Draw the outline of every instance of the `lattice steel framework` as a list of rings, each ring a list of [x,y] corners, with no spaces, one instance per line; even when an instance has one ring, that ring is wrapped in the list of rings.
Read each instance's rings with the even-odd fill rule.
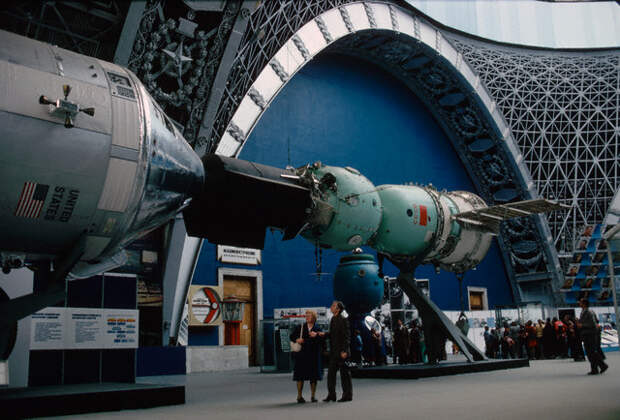
[[[184,135],[190,144],[194,144],[198,136],[201,122],[213,84],[217,68],[221,61],[224,50],[234,22],[241,9],[241,0],[228,1],[216,19],[204,17],[205,12],[195,11],[188,7],[186,16],[179,16],[179,10],[165,11],[166,2],[161,0],[150,0],[142,18],[128,63],[128,67],[137,74],[151,94],[171,117],[182,127]]]
[[[223,133],[244,96],[255,79],[285,42],[289,39],[306,23],[325,11],[354,1],[352,0],[314,0],[298,1],[273,1],[263,2],[251,16],[248,26],[235,57],[232,68],[227,81],[223,98],[218,108],[212,131],[194,146],[201,152],[206,153],[214,151]]]
[[[557,290],[559,265],[556,254],[547,250],[550,236],[558,249],[570,251],[581,224],[600,222],[618,184],[618,140],[619,78],[618,51],[570,53],[507,47],[458,35],[434,23],[430,29],[433,38],[422,48],[414,42],[424,37],[421,22],[424,18],[406,3],[398,1],[363,2],[352,0],[284,0],[255,3],[238,0],[226,1],[217,20],[206,27],[190,16],[171,19],[162,12],[162,5],[181,4],[179,0],[150,0],[139,28],[129,63],[165,108],[184,126],[186,138],[200,154],[215,152],[227,136],[231,145],[242,145],[250,132],[233,121],[245,103],[263,113],[274,96],[255,84],[263,71],[270,68],[277,83],[285,84],[294,73],[275,57],[285,44],[305,63],[312,58],[310,39],[300,36],[304,26],[312,21],[317,35],[327,43],[373,60],[395,74],[419,92],[445,129],[482,195],[492,203],[526,198],[535,193],[574,205],[570,213],[554,215],[550,220],[552,235],[543,219],[521,219],[504,224],[500,240],[516,299],[523,299]],[[408,28],[412,40],[402,43],[402,13],[414,16],[413,28]],[[449,64],[440,58],[447,43],[460,54]],[[333,43],[334,18],[348,35],[340,42]],[[364,32],[355,27],[360,19],[367,23]],[[478,82],[489,95],[477,96]],[[182,29],[198,23],[191,35]],[[320,18],[333,11],[331,23]],[[234,42],[233,25],[242,36]],[[165,64],[172,58],[176,68]],[[391,33],[381,35],[381,28]]]
[[[470,65],[474,67],[501,111],[522,153],[540,195],[559,200],[573,207],[570,211],[551,215],[549,222],[555,244],[560,252],[571,252],[584,225],[598,224],[602,222],[614,194],[620,185],[620,54],[619,50],[582,53],[526,50],[482,43],[455,36],[452,41]]]
[[[272,22],[268,19],[251,23],[253,35],[246,34],[234,61],[233,70],[229,75],[226,88],[208,144],[197,149],[201,152],[216,152],[226,155],[237,155],[255,123],[278,91],[297,70],[323,49],[345,51],[377,63],[399,78],[421,97],[443,127],[477,187],[477,191],[491,204],[530,198],[536,193],[508,128],[477,77],[454,48],[448,43],[440,31],[411,10],[395,6],[395,2],[358,2],[342,2],[339,6],[324,5],[323,13],[313,16],[312,10],[305,9],[311,19],[306,22],[298,19],[299,3],[291,4],[289,10],[283,1],[276,13],[293,13],[284,29],[272,28]],[[500,243],[516,300],[548,299],[557,288],[559,268],[556,252],[550,250],[548,228],[541,218],[524,218],[503,224]]]
[[[102,1],[62,1],[4,0],[0,11],[0,28],[84,54],[106,60],[111,61],[122,29],[125,15],[129,6],[128,2],[115,0]]]

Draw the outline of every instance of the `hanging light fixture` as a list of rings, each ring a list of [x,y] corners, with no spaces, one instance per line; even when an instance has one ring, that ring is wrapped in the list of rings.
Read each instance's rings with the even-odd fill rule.
[[[244,311],[245,301],[242,300],[233,295],[226,297],[222,300],[222,314],[225,327],[225,345],[240,345],[240,325],[244,315]]]

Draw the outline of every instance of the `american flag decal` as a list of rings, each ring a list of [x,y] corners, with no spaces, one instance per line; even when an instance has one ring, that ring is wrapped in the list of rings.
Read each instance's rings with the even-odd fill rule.
[[[38,218],[40,215],[50,186],[31,182],[26,182],[23,187],[15,213],[15,216],[30,218]]]

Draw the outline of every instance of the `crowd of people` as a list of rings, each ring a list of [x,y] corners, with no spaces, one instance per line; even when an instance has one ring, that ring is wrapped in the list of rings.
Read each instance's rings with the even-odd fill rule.
[[[566,358],[572,358],[576,361],[585,361],[586,354],[591,364],[590,374],[603,373],[608,367],[603,361],[605,357],[600,346],[600,326],[594,312],[589,309],[589,303],[587,299],[583,299],[579,302],[582,309],[581,316],[577,319],[569,315],[564,315],[562,319],[554,318],[547,318],[545,322],[540,318],[535,324],[531,319],[524,324],[515,322],[505,323],[502,328],[488,330],[490,328],[485,326],[484,337],[487,357],[504,359],[513,358],[545,359]]]
[[[354,331],[354,337],[352,345],[352,362],[359,366],[381,366],[390,363],[390,354],[393,362],[398,364],[417,363],[426,361],[424,354],[424,337],[422,329],[416,321],[410,321],[408,328],[402,320],[398,319],[393,329],[387,329],[384,325],[381,330],[373,328],[366,332],[364,337],[359,329]]]
[[[354,330],[352,338],[348,318],[343,316],[344,304],[335,300],[329,309],[333,314],[328,331],[323,331],[316,325],[317,313],[308,310],[305,315],[306,322],[296,328],[290,336],[291,342],[299,347],[293,350],[295,362],[293,379],[297,384],[297,403],[306,402],[302,395],[304,382],[309,380],[311,388],[311,402],[317,402],[316,395],[317,382],[323,378],[323,362],[328,366],[327,396],[323,402],[338,401],[343,402],[352,400],[351,365],[364,366],[387,364],[385,332],[372,328],[364,341],[359,330]],[[572,358],[576,361],[583,361],[587,357],[591,366],[590,375],[603,373],[608,369],[600,340],[600,326],[595,313],[591,310],[587,298],[580,301],[582,311],[578,320],[566,314],[560,319],[539,319],[535,324],[531,319],[524,324],[516,322],[506,323],[500,328],[485,327],[484,336],[487,357],[497,359],[521,358],[538,359]],[[399,318],[390,334],[393,353],[393,362],[399,364],[418,363],[427,361],[434,362],[432,355],[425,355],[425,343],[423,329],[414,319],[407,327]],[[339,400],[336,396],[336,374],[340,371],[343,392]],[[444,344],[443,353],[438,359],[446,359]],[[329,339],[329,346],[324,345]]]
[[[566,358],[571,357],[577,361],[585,360],[585,356],[579,339],[581,330],[574,318],[566,314],[562,320],[555,317],[544,321],[540,318],[535,324],[531,319],[524,324],[514,321],[510,324],[505,322],[502,328],[488,330],[490,328],[485,326],[484,338],[487,357],[504,359],[515,358],[543,359]]]

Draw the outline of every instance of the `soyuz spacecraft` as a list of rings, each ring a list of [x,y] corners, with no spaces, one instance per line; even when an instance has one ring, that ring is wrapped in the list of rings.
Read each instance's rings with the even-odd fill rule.
[[[65,278],[88,277],[117,267],[125,262],[123,248],[130,242],[174,217],[183,210],[188,233],[216,243],[263,248],[266,227],[282,228],[286,240],[299,235],[320,246],[346,251],[366,244],[398,264],[416,265],[430,263],[448,270],[463,271],[478,265],[488,250],[492,234],[497,233],[501,220],[560,208],[557,203],[542,199],[488,207],[481,198],[467,191],[441,192],[431,187],[404,185],[375,186],[354,168],[329,167],[318,162],[295,169],[281,169],[211,154],[201,160],[134,74],[123,67],[0,30],[0,264],[4,272],[25,266],[50,272],[47,290],[11,300],[0,290],[0,318],[5,326],[63,298]]]
[[[492,236],[498,234],[501,220],[555,210],[562,207],[554,201],[539,199],[489,206],[476,194],[465,191],[439,191],[432,186],[404,185],[384,185],[376,186],[353,167],[334,167],[317,162],[297,168],[281,169],[217,155],[208,155],[203,160],[205,171],[203,190],[184,211],[185,224],[189,235],[207,238],[212,242],[257,248],[263,248],[266,227],[276,227],[284,231],[283,240],[291,239],[299,234],[319,247],[347,251],[363,246],[371,246],[380,255],[388,258],[398,267],[414,267],[421,264],[432,264],[441,269],[460,273],[475,267],[485,256],[490,246]]]

